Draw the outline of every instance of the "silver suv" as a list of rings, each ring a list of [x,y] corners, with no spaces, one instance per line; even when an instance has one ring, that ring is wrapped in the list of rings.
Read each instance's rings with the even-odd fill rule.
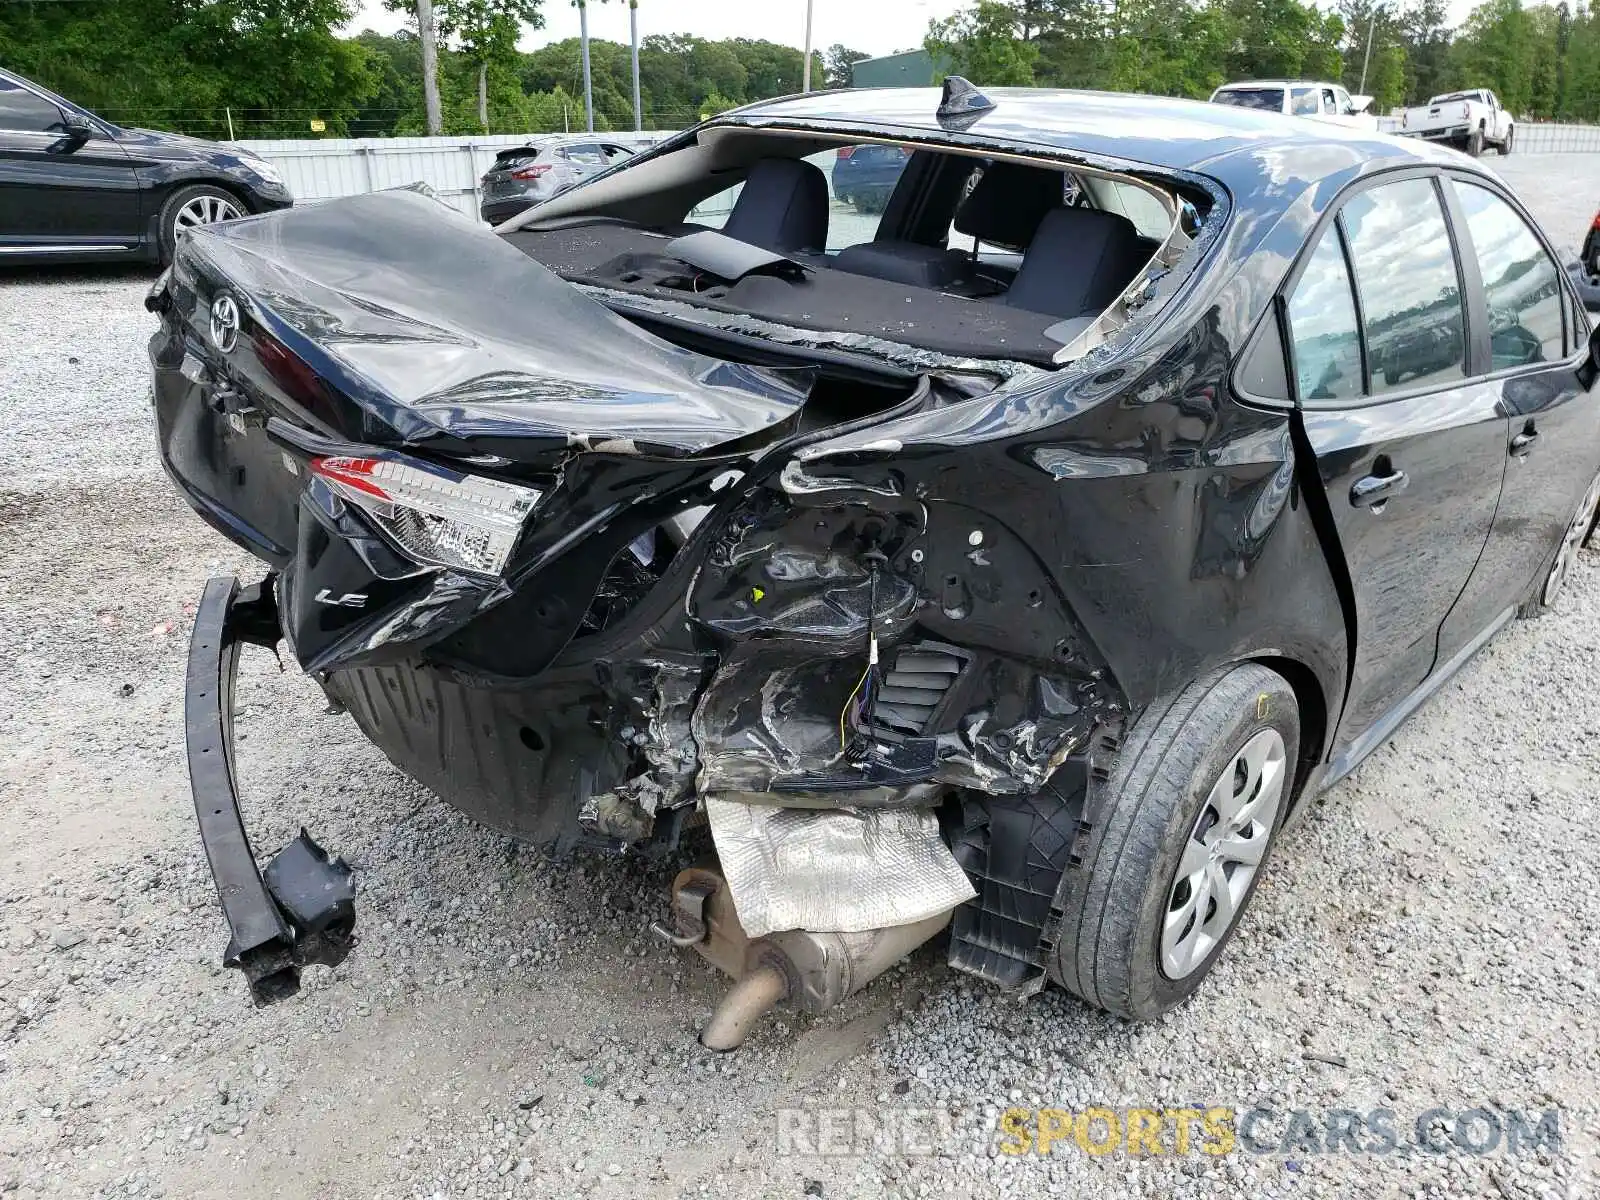
[[[552,135],[519,147],[509,148],[498,153],[493,167],[480,180],[480,216],[488,223],[497,225],[524,210],[633,155],[637,150],[612,140],[601,140],[592,135]]]

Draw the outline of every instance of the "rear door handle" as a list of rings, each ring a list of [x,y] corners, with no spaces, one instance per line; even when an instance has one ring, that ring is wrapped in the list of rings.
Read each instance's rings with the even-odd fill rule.
[[[1513,456],[1520,458],[1525,457],[1537,441],[1540,435],[1531,423],[1522,432],[1514,436],[1510,442],[1510,451]]]
[[[1357,508],[1371,508],[1375,511],[1380,511],[1390,498],[1407,487],[1409,480],[1405,471],[1389,469],[1384,473],[1370,474],[1357,481],[1351,488],[1350,503]],[[1377,465],[1381,468],[1388,468],[1387,462],[1381,462]]]

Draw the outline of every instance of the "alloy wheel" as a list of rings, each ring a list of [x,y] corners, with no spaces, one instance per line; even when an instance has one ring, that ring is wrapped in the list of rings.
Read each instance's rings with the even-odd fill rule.
[[[1585,493],[1559,547],[1546,579],[1541,596],[1541,603],[1546,607],[1551,607],[1562,590],[1571,565],[1595,519],[1596,512],[1600,507],[1600,476],[1598,474]]]
[[[1200,967],[1236,920],[1271,839],[1286,792],[1287,764],[1283,735],[1271,728],[1258,731],[1242,746],[1214,784],[1186,840],[1169,896],[1161,934],[1160,948],[1163,971],[1169,979],[1180,980]]]
[[[244,215],[237,204],[222,196],[208,194],[195,197],[180,207],[174,219],[174,233],[195,227],[225,221],[238,219]]]

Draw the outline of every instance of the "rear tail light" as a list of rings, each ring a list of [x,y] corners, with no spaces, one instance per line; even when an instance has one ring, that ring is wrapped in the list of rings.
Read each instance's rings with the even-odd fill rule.
[[[1463,103],[1462,112],[1462,117],[1466,118],[1470,117],[1470,103]]]
[[[369,515],[408,555],[422,562],[484,575],[501,575],[525,520],[542,496],[536,489],[456,472],[418,460],[389,455],[381,457],[328,456],[311,459],[310,470],[334,491]]]
[[[520,180],[533,180],[542,176],[551,169],[551,164],[531,164],[514,170],[511,174],[512,178]]]
[[[1591,224],[1591,229],[1600,230],[1600,212],[1597,212]]]
[[[842,160],[850,158],[854,152],[855,147],[851,146],[841,146],[836,149],[836,160]]]

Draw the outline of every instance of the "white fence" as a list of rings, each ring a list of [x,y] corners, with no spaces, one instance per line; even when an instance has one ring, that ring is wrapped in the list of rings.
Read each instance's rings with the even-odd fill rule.
[[[428,183],[446,203],[475,218],[478,212],[478,183],[500,150],[526,144],[546,135],[516,134],[463,137],[414,137],[301,140],[249,140],[236,143],[266,159],[279,169],[296,200],[310,202],[420,182]],[[631,146],[652,144],[668,136],[668,132],[595,134],[596,139]]]

